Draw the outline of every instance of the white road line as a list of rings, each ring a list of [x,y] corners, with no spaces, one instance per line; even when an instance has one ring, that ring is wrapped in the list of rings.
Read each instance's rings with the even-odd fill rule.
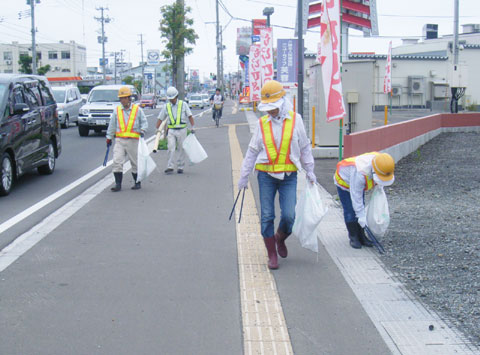
[[[4,270],[26,252],[64,222],[105,189],[113,183],[113,176],[110,174],[105,177],[78,196],[67,203],[58,209],[28,231],[24,233],[3,249],[0,252],[0,273]],[[131,166],[129,160],[124,166],[124,172],[129,170]],[[151,143],[154,137],[150,137],[147,142]],[[148,148],[151,148],[152,143]]]
[[[0,224],[0,234],[4,232],[25,219],[38,211],[52,202],[56,200],[80,185],[92,177],[104,170],[112,164],[112,160],[108,161],[108,162],[106,167],[101,166],[95,169],[76,180],[63,188],[52,194],[40,201],[23,211],[12,217],[6,221]],[[147,143],[153,140],[154,136],[147,139]]]

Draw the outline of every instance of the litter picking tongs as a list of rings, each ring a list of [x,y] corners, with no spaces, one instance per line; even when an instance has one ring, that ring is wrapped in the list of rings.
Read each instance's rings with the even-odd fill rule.
[[[380,254],[384,254],[385,252],[385,250],[383,246],[378,240],[367,226],[365,226],[365,230],[367,233],[369,238],[372,242],[373,244]]]
[[[242,214],[243,207],[244,201],[246,187],[245,189],[244,187],[242,197],[239,214],[239,218],[238,223],[240,223]],[[231,212],[229,218],[230,221],[232,217],[235,210],[235,208],[241,192],[243,191],[241,190],[239,190],[236,198]]]
[[[107,148],[103,164],[103,166],[106,166],[107,164],[108,158],[110,147],[110,145],[107,145]]]

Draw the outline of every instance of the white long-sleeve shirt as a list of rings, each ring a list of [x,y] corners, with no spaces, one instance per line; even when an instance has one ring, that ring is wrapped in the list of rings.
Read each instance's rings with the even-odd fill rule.
[[[365,160],[363,166],[359,169],[358,165],[344,166],[340,167],[339,172],[340,177],[351,187],[347,189],[342,186],[340,186],[334,177],[334,181],[335,185],[346,191],[349,191],[352,202],[352,206],[355,212],[357,218],[365,216],[364,191],[366,186],[365,175],[370,179],[374,178],[373,177],[373,172],[371,164],[371,157],[369,165]]]
[[[138,108],[137,115],[136,119],[132,128],[133,131],[141,133],[145,133],[148,128],[148,122],[144,112],[139,106]],[[107,139],[112,139],[115,135],[117,131],[118,120],[117,113],[117,109],[115,108],[114,112],[110,120],[109,125],[107,129],[106,136]],[[133,104],[131,104],[127,110],[121,105],[123,112],[125,122],[125,126],[127,126],[128,121],[131,111]]]
[[[314,160],[311,149],[311,145],[306,133],[303,121],[300,115],[296,113],[296,119],[291,142],[289,158],[298,169],[304,168],[308,172],[313,172],[314,164]],[[248,176],[256,164],[263,164],[270,163],[266,152],[260,125],[260,121],[258,121],[256,127],[255,132],[251,139],[245,158],[242,165],[242,170],[241,174]],[[268,120],[272,122],[272,131],[276,146],[280,147],[282,137],[283,125],[284,119],[293,119],[289,116],[282,118],[271,118],[269,115]],[[283,180],[285,173],[269,173],[272,177]]]

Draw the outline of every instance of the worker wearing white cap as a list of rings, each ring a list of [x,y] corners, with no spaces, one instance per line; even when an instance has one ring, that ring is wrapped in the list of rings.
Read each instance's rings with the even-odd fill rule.
[[[363,246],[370,247],[374,244],[365,236],[364,229],[366,225],[366,214],[364,200],[364,192],[370,190],[377,184],[383,186],[388,186],[394,183],[394,171],[395,163],[393,158],[388,153],[370,152],[354,157],[347,158],[337,163],[337,167],[334,177],[334,182],[337,187],[338,195],[343,207],[345,223],[349,234],[350,244],[352,248],[359,249]]]
[[[248,186],[248,176],[255,169],[258,173],[261,210],[261,231],[268,254],[268,267],[273,270],[278,268],[277,248],[280,256],[284,258],[289,254],[284,241],[291,234],[295,216],[297,181],[297,171],[304,167],[307,178],[311,184],[316,183],[316,177],[314,173],[314,161],[311,149],[311,144],[306,134],[303,121],[300,115],[293,112],[291,102],[285,97],[286,93],[281,83],[273,80],[265,83],[261,90],[261,102],[258,107],[259,111],[264,111],[268,113],[259,119],[255,132],[249,144],[247,152],[242,164],[241,175],[237,185],[240,190]],[[275,208],[274,200],[278,190],[281,213],[280,223],[275,234],[274,230]]]
[[[164,171],[167,175],[173,173],[175,165],[175,159],[177,166],[177,173],[182,174],[184,170],[185,160],[185,153],[183,149],[183,143],[187,135],[187,117],[191,125],[191,132],[194,133],[194,120],[190,109],[187,103],[178,99],[178,90],[174,87],[168,87],[166,94],[169,101],[163,108],[158,117],[156,128],[159,128],[163,120],[168,119],[168,133],[167,137],[168,147],[168,161],[166,170]]]

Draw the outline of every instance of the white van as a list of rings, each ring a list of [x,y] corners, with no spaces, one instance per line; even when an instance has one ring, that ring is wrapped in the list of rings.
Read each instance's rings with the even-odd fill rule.
[[[53,94],[57,104],[58,118],[62,128],[68,128],[71,122],[78,123],[79,110],[84,103],[78,88],[74,86],[64,86],[62,87],[52,87]]]
[[[79,112],[78,127],[80,137],[81,136],[88,136],[89,132],[91,129],[98,133],[107,129],[111,118],[116,107],[120,102],[118,96],[118,92],[120,88],[126,86],[131,89],[133,98],[132,101],[138,101],[138,93],[134,86],[130,85],[101,85],[93,88],[89,93],[86,104],[82,106]]]

